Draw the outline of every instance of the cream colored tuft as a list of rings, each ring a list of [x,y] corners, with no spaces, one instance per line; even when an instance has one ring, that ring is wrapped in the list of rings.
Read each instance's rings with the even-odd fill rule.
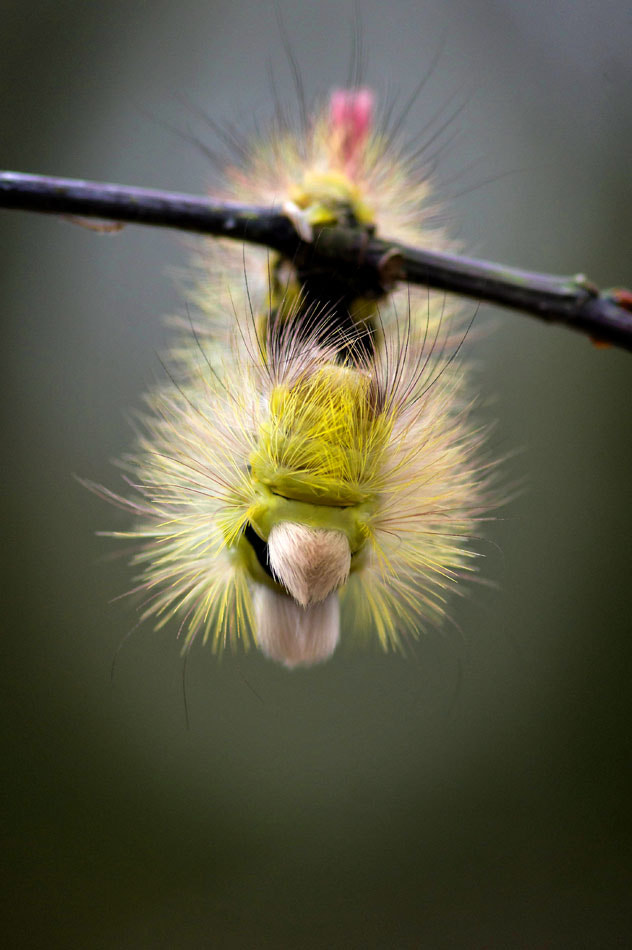
[[[346,582],[349,574],[351,555],[347,536],[341,531],[318,528],[314,529],[299,523],[282,522],[273,527],[268,538],[269,563],[275,577],[301,606],[305,607],[320,602]]]
[[[256,636],[259,648],[265,655],[289,668],[312,665],[326,660],[333,654],[339,639],[340,612],[337,593],[332,593],[324,600],[306,608],[299,605],[291,597],[277,592],[266,586],[257,584],[253,589],[253,597],[256,621]]]

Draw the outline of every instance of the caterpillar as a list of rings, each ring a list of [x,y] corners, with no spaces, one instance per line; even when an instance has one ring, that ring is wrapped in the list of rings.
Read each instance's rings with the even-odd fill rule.
[[[481,450],[485,435],[472,417],[473,400],[461,354],[465,325],[455,303],[423,289],[394,288],[389,259],[384,260],[379,286],[367,286],[353,269],[320,266],[248,246],[210,241],[198,257],[189,299],[197,314],[182,326],[168,358],[169,377],[148,394],[135,450],[124,461],[133,495],[105,494],[134,513],[131,530],[111,534],[141,543],[133,559],[144,600],[141,616],[162,627],[175,617],[187,645],[198,636],[215,647],[253,643],[267,656],[291,669],[328,660],[341,638],[376,639],[385,650],[402,647],[407,638],[443,621],[450,593],[474,568],[476,554],[470,541],[491,503],[490,467]],[[282,206],[307,246],[314,246],[323,227],[342,226],[423,246],[448,249],[451,240],[435,223],[432,191],[400,140],[379,127],[373,93],[365,88],[337,89],[300,130],[278,120],[225,168],[223,198]]]

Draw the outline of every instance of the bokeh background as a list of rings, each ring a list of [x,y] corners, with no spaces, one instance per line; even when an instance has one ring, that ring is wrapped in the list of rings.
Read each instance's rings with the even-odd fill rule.
[[[493,439],[500,455],[519,449],[504,465],[505,480],[527,486],[489,528],[482,573],[495,587],[476,586],[453,606],[454,624],[423,638],[410,658],[343,651],[322,668],[289,674],[253,654],[216,657],[195,647],[185,670],[190,728],[184,714],[181,657],[174,626],[157,634],[144,627],[125,640],[110,678],[116,648],[135,621],[133,606],[113,599],[130,586],[130,570],[96,530],[122,524],[121,516],[79,485],[74,474],[116,486],[119,475],[111,463],[133,439],[126,415],[161,371],[158,355],[169,338],[161,316],[182,306],[173,273],[187,264],[187,239],[133,226],[110,238],[39,216],[0,211],[0,312],[2,316],[2,705],[3,944],[10,947],[181,948],[302,947],[606,948],[632,943],[630,823],[632,488],[630,357],[520,316],[486,310],[481,325],[495,328],[474,344],[484,416],[498,420]],[[431,138],[456,105],[465,107],[436,139],[438,187],[454,232],[477,255],[563,274],[582,270],[603,287],[632,281],[632,9],[628,0],[359,1],[367,81],[402,103],[439,50],[433,73],[409,114],[409,128]],[[293,99],[292,79],[273,4],[267,1],[2,0],[0,43],[0,167],[200,192],[212,181],[208,162],[187,136],[217,148],[217,135],[194,110],[248,129],[271,114],[270,68],[281,96]],[[351,53],[355,6],[350,2],[277,2],[309,98],[346,81]]]

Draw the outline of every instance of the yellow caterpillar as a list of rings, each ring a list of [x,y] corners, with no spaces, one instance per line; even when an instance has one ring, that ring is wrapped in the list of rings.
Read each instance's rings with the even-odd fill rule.
[[[473,566],[470,536],[489,503],[487,467],[478,456],[482,435],[471,423],[465,371],[454,358],[463,332],[444,298],[405,288],[393,294],[357,286],[349,275],[312,270],[286,258],[221,243],[212,249],[192,295],[202,314],[173,349],[171,362],[178,377],[151,392],[137,450],[127,463],[138,495],[123,502],[136,513],[136,526],[123,536],[141,540],[143,547],[135,557],[146,598],[143,615],[161,626],[176,616],[188,643],[198,634],[218,648],[228,641],[253,641],[265,654],[289,667],[312,664],[330,657],[342,635],[376,636],[385,650],[443,618],[447,591]],[[432,209],[427,182],[414,180],[404,154],[374,127],[372,93],[360,89],[337,92],[300,135],[281,128],[252,145],[247,162],[226,169],[226,198],[283,206],[305,241],[315,241],[322,227],[340,225],[419,245],[450,246],[442,231],[425,227]]]

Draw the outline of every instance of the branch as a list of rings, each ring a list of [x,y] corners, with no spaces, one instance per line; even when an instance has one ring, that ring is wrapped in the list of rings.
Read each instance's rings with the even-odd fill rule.
[[[632,292],[623,290],[601,292],[583,276],[559,277],[529,272],[478,260],[425,250],[368,236],[363,232],[338,227],[320,230],[313,245],[301,241],[288,217],[279,210],[140,188],[0,171],[0,207],[172,228],[218,237],[232,238],[268,247],[292,259],[299,255],[313,266],[347,268],[370,286],[386,286],[397,279],[442,290],[510,308],[579,331],[597,342],[611,344],[632,352]]]

